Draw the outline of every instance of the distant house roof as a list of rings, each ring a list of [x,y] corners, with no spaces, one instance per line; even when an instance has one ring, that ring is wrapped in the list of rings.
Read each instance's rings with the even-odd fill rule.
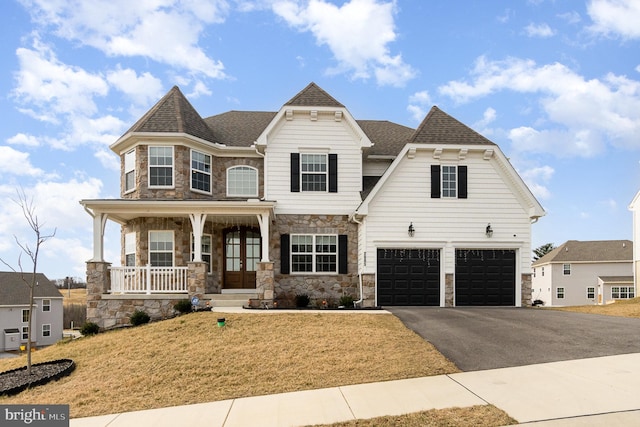
[[[230,111],[205,118],[201,117],[177,86],[175,86],[124,134],[153,132],[162,133],[185,133],[213,143],[234,147],[250,147],[276,116],[277,112],[247,111]],[[417,129],[382,120],[355,120],[373,145],[366,155],[377,156],[396,156],[407,143],[444,144],[495,144],[475,131],[434,106]],[[285,106],[297,106],[345,108],[343,105],[316,84],[312,82],[283,105]]]
[[[629,240],[584,241],[569,240],[545,255],[532,264],[534,266],[550,263],[585,262],[614,262],[627,261],[631,262],[633,258],[633,242]]]
[[[633,284],[633,280],[634,280],[633,276],[599,276],[599,278],[603,283],[608,284],[626,284],[628,283]]]
[[[0,272],[0,306],[22,305],[29,304],[29,287],[24,283],[22,273],[10,272]],[[36,273],[36,285],[34,289],[34,297],[39,298],[62,298],[62,295],[54,284],[42,273]],[[33,276],[32,273],[24,273],[24,279],[30,284]]]

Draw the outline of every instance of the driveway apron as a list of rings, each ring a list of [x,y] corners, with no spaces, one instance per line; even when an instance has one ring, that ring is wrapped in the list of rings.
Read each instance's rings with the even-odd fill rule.
[[[640,319],[566,312],[532,308],[502,308],[480,307],[450,308],[426,307],[384,307],[396,316],[409,328],[434,345],[442,354],[453,362],[463,371],[472,371],[520,366],[541,363],[634,353],[640,353]]]

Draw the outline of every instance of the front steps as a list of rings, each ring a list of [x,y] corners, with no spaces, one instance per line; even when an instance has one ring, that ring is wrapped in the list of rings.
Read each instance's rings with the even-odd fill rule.
[[[258,295],[254,292],[249,293],[233,293],[211,294],[206,294],[204,297],[205,300],[211,300],[211,307],[238,307],[240,308],[244,306],[249,305],[249,299],[257,299]]]

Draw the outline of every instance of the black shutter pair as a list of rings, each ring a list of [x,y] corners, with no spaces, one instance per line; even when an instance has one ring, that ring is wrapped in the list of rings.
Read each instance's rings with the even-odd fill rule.
[[[347,241],[348,243],[347,235],[338,235],[338,274],[347,274],[348,270],[347,268],[348,260]],[[281,234],[281,270],[280,268],[281,274],[289,274],[291,270],[290,267],[290,234]]]
[[[291,192],[300,192],[300,153],[291,153],[290,182]],[[328,168],[329,166],[328,186],[329,192],[334,193],[338,192],[338,179],[337,181],[338,174],[337,170],[338,166],[338,158],[337,154],[328,154]]]
[[[441,198],[441,165],[431,165],[431,198]],[[468,194],[467,191],[467,166],[462,165],[457,167],[458,180],[457,184],[457,188],[458,198],[466,199]]]

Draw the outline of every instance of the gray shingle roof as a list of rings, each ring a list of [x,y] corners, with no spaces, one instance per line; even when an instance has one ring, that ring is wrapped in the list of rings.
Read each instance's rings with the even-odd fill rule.
[[[211,142],[216,142],[215,137],[210,127],[208,126],[182,93],[178,87],[176,85],[140,119],[126,132],[151,132],[186,133]]]
[[[288,106],[304,106],[327,107],[337,107],[344,108],[344,105],[340,103],[330,95],[313,82],[311,83],[287,102],[283,105]]]
[[[9,272],[0,272],[0,305],[21,305],[29,303],[29,287],[23,282],[21,273]],[[37,273],[36,276],[37,285],[34,289],[34,296],[46,298],[48,297],[53,298],[57,297],[62,298],[62,295],[54,284],[42,273]],[[32,273],[24,273],[24,278],[31,284]]]
[[[576,262],[600,262],[627,261],[631,262],[633,258],[633,243],[629,240],[584,241],[569,240],[545,255],[531,265],[536,266],[547,263]]]
[[[633,283],[633,276],[599,276],[600,279],[605,283],[610,283],[608,284],[617,283]]]
[[[275,112],[245,111],[230,111],[203,119],[185,97],[176,85],[126,132],[147,132],[186,133],[214,143],[238,147],[250,147],[278,113]],[[359,125],[374,145],[367,153],[371,155],[396,156],[407,142],[431,144],[495,144],[478,133],[434,106],[416,130],[405,126],[387,121],[373,120],[356,120]],[[287,102],[285,106],[331,107],[342,108],[345,107],[317,85],[312,82]]]
[[[413,143],[438,144],[463,144],[496,145],[483,136],[444,112],[434,105],[416,130],[410,141]]]

